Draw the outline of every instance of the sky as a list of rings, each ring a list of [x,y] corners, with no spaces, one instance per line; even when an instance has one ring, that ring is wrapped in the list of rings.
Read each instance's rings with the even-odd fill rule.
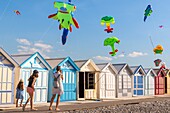
[[[170,46],[170,16],[169,14],[170,10],[169,6],[170,2],[169,0],[71,0],[77,8],[75,12],[74,11],[74,16],[80,25],[80,29],[76,29],[73,25],[73,32],[69,34],[66,45],[63,46],[61,43],[61,38],[62,32],[58,28],[59,24],[57,20],[48,19],[48,15],[58,12],[53,6],[54,0],[0,0],[0,46],[4,48],[9,54],[25,54],[37,52],[41,53],[43,57],[54,58],[60,58],[70,56],[73,60],[77,60],[92,59],[97,63],[109,62],[114,63],[127,63],[132,66],[137,65],[141,65],[144,67],[154,67],[153,61],[159,58],[166,63],[167,67],[170,67]],[[112,47],[103,45],[105,39],[112,36],[117,36],[120,40],[120,44],[115,44],[115,46],[119,51],[115,57],[111,57],[109,53]],[[109,34],[104,32],[105,26],[100,25],[100,19],[104,16],[112,16],[115,20],[115,24],[110,26],[114,28],[113,33]],[[159,44],[163,45],[164,50],[162,55],[154,55],[152,45],[150,39],[150,35],[152,40],[155,47]],[[147,18],[146,22],[143,21],[144,15],[144,11],[149,4],[152,5],[153,12],[150,17]],[[13,10],[19,10],[21,13],[21,15],[16,15]],[[163,29],[158,27],[163,24]],[[59,0],[65,2],[68,0]]]

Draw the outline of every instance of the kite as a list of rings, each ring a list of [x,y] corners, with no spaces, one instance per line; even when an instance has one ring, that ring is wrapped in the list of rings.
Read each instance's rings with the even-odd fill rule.
[[[51,18],[55,20],[59,20],[57,21],[61,24],[59,24],[59,28],[60,30],[63,29],[62,42],[63,46],[66,42],[67,36],[69,31],[72,32],[72,27],[71,27],[72,25],[76,27],[77,28],[79,28],[79,25],[75,18],[73,17],[73,13],[76,9],[76,5],[75,7],[74,5],[70,3],[58,2],[54,2],[54,7],[58,9],[58,12],[54,14],[48,16],[48,18]],[[68,1],[71,2],[71,0]]]
[[[163,25],[160,25],[159,28],[163,28]]]
[[[18,10],[14,10],[14,11],[17,15],[21,15],[21,14]]]
[[[158,67],[162,61],[161,59],[156,59],[154,62],[156,67]]]
[[[163,63],[162,61],[160,69],[166,69],[166,65],[164,61]]]
[[[144,23],[149,15],[150,16],[153,11],[152,12],[152,8],[151,5],[148,5],[145,11],[145,12],[144,16],[145,14],[144,19]]]
[[[114,24],[115,22],[114,18],[110,16],[104,16],[106,17],[102,17],[101,21],[101,25],[105,25],[105,23],[107,28],[103,31],[106,31],[108,33],[112,33],[113,32],[113,28],[110,27],[110,24]]]
[[[157,45],[156,48],[153,49],[155,55],[156,54],[162,54],[163,50],[163,47],[161,45]]]
[[[112,55],[110,56],[115,56],[117,54],[115,53],[119,51],[116,49],[115,50],[114,44],[117,43],[118,43],[119,45],[120,41],[117,37],[110,37],[104,40],[104,46],[111,46],[112,50],[113,51],[108,53]]]

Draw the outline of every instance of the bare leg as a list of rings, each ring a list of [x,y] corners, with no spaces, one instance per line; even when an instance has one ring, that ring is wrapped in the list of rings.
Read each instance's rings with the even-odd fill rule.
[[[60,110],[58,107],[60,100],[60,95],[58,95],[56,105],[56,110]]]
[[[52,110],[52,105],[56,96],[56,94],[53,94],[51,99],[50,104],[49,110]]]
[[[16,101],[16,107],[18,107],[18,98]]]
[[[31,110],[36,111],[34,110],[38,110],[34,108],[33,103],[34,98],[34,94],[33,94],[29,96],[31,96],[30,102]]]
[[[22,100],[21,98],[20,107],[22,107],[23,98]]]
[[[30,100],[32,98],[30,97],[29,97],[26,102],[24,106],[25,108],[26,106]]]
[[[26,102],[24,106],[23,104],[22,110],[25,111],[25,108],[27,104],[30,100],[30,97],[29,97]]]

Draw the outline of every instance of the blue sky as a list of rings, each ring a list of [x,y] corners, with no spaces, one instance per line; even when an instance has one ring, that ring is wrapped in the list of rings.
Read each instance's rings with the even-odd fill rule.
[[[58,30],[58,21],[46,18],[51,14],[56,13],[57,9],[54,8],[53,5],[54,0],[0,0],[0,44],[5,50],[11,54],[19,54],[30,53],[38,51],[45,57],[64,57],[69,56],[75,60],[93,58],[97,62],[128,63],[131,65],[142,65],[145,67],[154,67],[153,61],[158,58],[162,59],[166,64],[168,66],[170,66],[169,56],[170,54],[170,50],[169,46],[170,42],[170,24],[169,20],[170,16],[169,14],[170,10],[169,6],[170,2],[169,0],[104,0],[71,0],[76,5],[77,9],[74,13],[74,17],[76,18],[80,25],[80,29],[73,28],[73,32],[69,34],[67,42],[65,46],[61,46],[61,37],[62,31]],[[115,57],[111,57],[108,53],[112,50],[109,46],[107,47],[103,46],[104,39],[111,36],[117,36],[121,41],[120,45],[115,45],[119,51]],[[102,30],[106,27],[100,25],[100,18],[107,15],[114,16],[116,23],[112,27],[114,28],[114,32],[112,34],[108,34]],[[160,44],[164,47],[164,51],[162,55],[153,55],[153,48],[150,41],[149,36],[151,36],[154,44],[154,46]],[[143,22],[144,11],[148,4],[152,4],[153,12],[150,17],[147,18],[146,22]],[[13,11],[18,10],[22,13],[18,17]],[[163,29],[159,29],[160,24],[164,26]],[[126,54],[122,54],[123,51]]]

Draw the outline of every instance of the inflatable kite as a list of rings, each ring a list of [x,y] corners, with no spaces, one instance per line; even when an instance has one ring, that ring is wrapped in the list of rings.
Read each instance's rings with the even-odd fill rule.
[[[105,25],[105,23],[107,28],[103,31],[106,31],[108,33],[112,33],[113,32],[113,28],[110,27],[110,24],[114,24],[115,22],[114,18],[110,16],[106,16],[102,18],[101,21],[101,25]]]
[[[54,2],[54,7],[58,9],[58,12],[54,14],[48,16],[48,18],[51,18],[55,20],[59,20],[57,21],[61,24],[59,24],[59,28],[60,30],[63,29],[62,42],[63,46],[66,42],[67,36],[69,31],[72,32],[72,28],[71,25],[76,26],[74,27],[79,28],[79,27],[78,23],[74,17],[73,19],[73,15],[72,13],[76,10],[76,6],[74,6],[74,5],[70,3],[58,2]],[[71,0],[68,1],[71,2]]]
[[[162,54],[163,50],[163,47],[161,45],[157,45],[156,48],[153,49],[154,53],[157,54]]]
[[[18,10],[14,10],[14,11],[17,15],[21,15],[21,14]]]
[[[153,11],[152,10],[151,5],[148,5],[145,11],[144,16],[145,14],[144,19],[144,23],[149,15],[150,16]]]
[[[159,28],[163,28],[163,25],[160,25]]]
[[[162,61],[161,59],[156,59],[154,62],[156,67],[158,67]]]
[[[104,46],[111,46],[112,50],[113,51],[108,53],[112,55],[110,56],[115,56],[116,55],[116,51],[117,53],[118,51],[119,50],[115,49],[115,45],[114,47],[115,43],[118,43],[119,45],[120,41],[117,37],[110,37],[104,40]]]

